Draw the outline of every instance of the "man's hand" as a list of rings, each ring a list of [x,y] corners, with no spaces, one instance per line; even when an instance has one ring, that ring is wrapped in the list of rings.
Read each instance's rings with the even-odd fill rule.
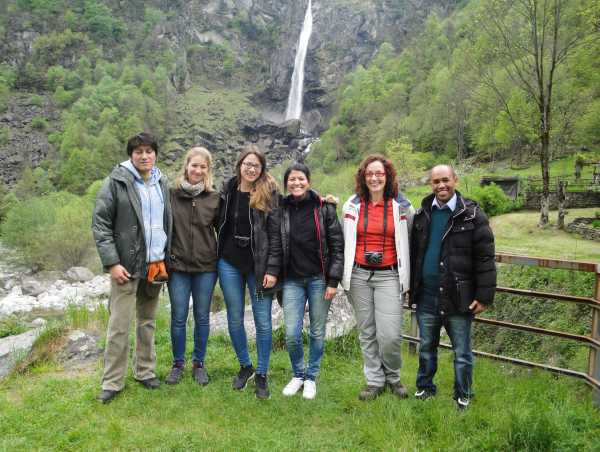
[[[486,305],[483,304],[476,300],[474,300],[469,307],[469,308],[474,315],[478,314],[486,310]]]
[[[263,281],[263,286],[266,290],[275,286],[277,282],[277,277],[272,275],[266,274],[265,275]]]
[[[122,285],[130,281],[131,275],[120,263],[110,267],[110,273],[111,277],[118,283],[116,284]]]
[[[327,287],[324,295],[324,299],[327,300],[332,300],[335,295],[337,291],[337,288],[333,287]]]

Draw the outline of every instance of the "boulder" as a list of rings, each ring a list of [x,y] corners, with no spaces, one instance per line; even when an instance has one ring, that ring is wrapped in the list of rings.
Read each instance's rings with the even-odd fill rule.
[[[46,288],[44,284],[38,280],[30,277],[24,277],[21,281],[21,290],[23,295],[28,295],[36,297],[37,296],[44,292]]]
[[[61,351],[57,355],[58,359],[62,364],[65,369],[80,369],[95,363],[102,354],[102,350],[99,346],[99,334],[96,332],[91,332],[80,330],[74,330],[68,335],[67,340]]]
[[[66,273],[66,277],[70,280],[76,282],[86,282],[91,280],[94,278],[94,274],[90,270],[85,267],[71,267]]]
[[[0,339],[0,380],[10,374],[21,357],[28,355],[35,341],[41,332],[41,328],[38,328],[21,334]]]

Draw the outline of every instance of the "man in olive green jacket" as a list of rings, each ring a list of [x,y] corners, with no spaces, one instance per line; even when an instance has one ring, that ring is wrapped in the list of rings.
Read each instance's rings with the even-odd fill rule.
[[[129,349],[129,331],[135,312],[137,321],[134,378],[148,389],[156,389],[161,385],[155,373],[156,359],[154,344],[155,318],[160,287],[147,282],[148,264],[163,263],[169,249],[172,225],[169,191],[166,179],[155,165],[158,148],[157,142],[150,134],[140,133],[129,140],[127,146],[129,159],[118,165],[106,179],[98,193],[93,216],[92,230],[103,267],[111,276],[110,314],[107,335],[102,390],[96,399],[107,404],[123,389],[127,368]]]

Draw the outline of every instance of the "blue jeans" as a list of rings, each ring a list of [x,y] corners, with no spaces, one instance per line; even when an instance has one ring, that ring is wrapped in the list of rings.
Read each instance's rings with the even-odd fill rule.
[[[443,316],[426,312],[418,311],[417,315],[421,341],[419,349],[419,366],[416,383],[419,390],[428,390],[436,393],[436,388],[433,379],[437,370],[437,351],[439,343],[441,326],[444,326],[450,338],[454,354],[454,398],[470,398],[472,394],[472,384],[473,356],[471,346],[471,330],[472,316],[467,314]]]
[[[294,375],[294,377],[310,379],[314,381],[319,373],[321,359],[323,354],[327,318],[331,301],[323,298],[326,287],[326,283],[321,276],[304,278],[288,278],[283,281],[283,307],[286,335],[286,342]],[[308,365],[305,370],[302,332],[305,306],[308,299],[309,309],[310,333]]]
[[[190,295],[193,300],[194,332],[194,348],[192,358],[194,363],[203,363],[205,357],[209,332],[210,305],[217,277],[216,272],[204,272],[192,273],[173,271],[169,277],[168,288],[171,306],[171,339],[173,352],[174,364],[183,364],[185,360],[186,336],[186,325],[188,316]]]
[[[220,283],[223,293],[227,311],[228,330],[240,365],[247,366],[252,364],[248,351],[247,338],[244,326],[245,294],[246,285],[250,294],[252,309],[256,331],[257,362],[256,373],[266,375],[268,370],[272,343],[272,320],[271,316],[272,294],[257,293],[255,273],[244,275],[235,267],[223,259],[219,259],[218,266],[218,271]]]

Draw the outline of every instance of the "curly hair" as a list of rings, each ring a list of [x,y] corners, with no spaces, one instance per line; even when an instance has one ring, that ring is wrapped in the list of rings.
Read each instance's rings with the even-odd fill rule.
[[[246,157],[251,154],[255,155],[259,160],[261,164],[261,172],[258,178],[253,184],[250,194],[250,207],[267,213],[271,211],[273,207],[273,192],[277,192],[277,184],[274,178],[268,174],[266,166],[266,159],[264,154],[256,144],[249,144],[243,148],[238,158],[235,168],[238,183],[241,183],[242,178],[241,173],[241,166]]]
[[[364,158],[360,164],[355,177],[355,190],[360,198],[368,201],[370,198],[370,194],[366,182],[366,176],[365,178],[366,169],[370,164],[376,161],[381,162],[384,167],[386,178],[384,190],[384,199],[397,198],[399,191],[397,177],[397,173],[392,162],[387,158],[380,154],[371,154]]]

